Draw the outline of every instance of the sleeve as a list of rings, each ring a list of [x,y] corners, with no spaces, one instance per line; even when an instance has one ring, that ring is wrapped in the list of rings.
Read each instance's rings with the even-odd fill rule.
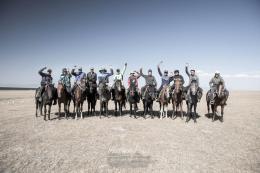
[[[46,76],[46,74],[42,72],[47,68],[43,68],[38,71],[39,75],[43,76],[42,77]]]
[[[209,86],[211,86],[213,82],[213,78],[212,78],[209,83]]]
[[[158,64],[158,67],[157,67],[159,75],[162,76],[162,73],[160,68]]]
[[[126,70],[126,66],[125,65],[121,73],[124,77],[124,75]]]
[[[130,78],[128,78],[128,87],[130,87]]]
[[[111,67],[110,72],[111,73],[107,73],[107,77],[109,77],[113,75],[114,73],[113,74],[113,69]]]
[[[199,77],[197,75],[197,82],[198,86],[200,86],[199,81]]]
[[[140,76],[141,76],[145,78],[147,78],[147,75],[144,75],[142,71],[142,69],[140,69]]]
[[[223,78],[221,76],[221,81],[224,87],[225,87],[225,82]]]
[[[97,81],[97,74],[95,72],[94,80]]]
[[[188,67],[186,65],[185,70],[185,71],[188,76],[189,78],[190,76],[190,74],[188,70]]]

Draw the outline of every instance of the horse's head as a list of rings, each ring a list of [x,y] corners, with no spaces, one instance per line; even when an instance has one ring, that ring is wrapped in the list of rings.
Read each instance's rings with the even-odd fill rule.
[[[197,93],[198,87],[196,83],[194,82],[192,82],[190,86],[190,91],[191,95],[196,95]]]
[[[45,92],[47,92],[47,95],[49,99],[52,99],[53,96],[52,87],[50,84],[46,84],[45,87]]]
[[[59,81],[57,88],[58,99],[59,97],[60,99],[62,95],[65,91],[65,88],[63,84],[60,82]]]
[[[213,90],[210,90],[208,93],[208,98],[210,102],[210,104],[214,104],[215,102],[215,98],[217,97],[217,93]]]
[[[182,81],[179,79],[177,79],[174,84],[175,86],[175,90],[174,88],[175,92],[174,90],[175,93],[179,93],[182,88]]]
[[[217,92],[217,93],[219,97],[223,97],[224,95],[224,88],[223,83],[221,83],[218,85]]]
[[[157,99],[156,98],[155,86],[154,88],[154,86],[148,86],[147,89],[147,95],[153,100]]]
[[[123,90],[122,89],[122,84],[121,80],[117,80],[116,82],[115,80],[115,88],[119,91]]]

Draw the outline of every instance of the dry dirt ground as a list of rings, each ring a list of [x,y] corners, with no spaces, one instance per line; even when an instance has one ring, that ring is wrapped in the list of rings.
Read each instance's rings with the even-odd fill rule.
[[[94,117],[88,117],[82,120],[66,119],[56,120],[57,105],[53,108],[50,121],[43,121],[43,117],[35,117],[33,91],[0,91],[0,172],[28,172],[32,173],[41,172],[135,172],[145,173],[158,172],[236,172],[260,172],[260,92],[242,92],[236,91],[230,92],[230,97],[228,101],[228,105],[225,110],[224,124],[217,120],[213,122],[205,116],[206,110],[205,96],[199,104],[198,109],[199,116],[197,125],[191,121],[187,123],[179,118],[175,119],[156,119],[130,118],[129,116],[104,118]],[[110,110],[115,107],[110,103]],[[156,111],[159,108],[155,103]],[[84,106],[86,111],[86,102]]]

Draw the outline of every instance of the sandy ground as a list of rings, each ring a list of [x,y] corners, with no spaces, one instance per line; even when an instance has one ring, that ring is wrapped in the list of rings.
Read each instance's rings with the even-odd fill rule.
[[[225,112],[225,122],[223,123],[217,120],[213,122],[205,116],[206,110],[205,96],[197,108],[199,116],[197,125],[192,122],[186,123],[179,118],[175,119],[156,119],[131,118],[127,115],[120,117],[103,118],[95,117],[88,117],[82,120],[66,119],[56,120],[57,105],[53,108],[51,116],[53,120],[45,122],[42,117],[35,118],[33,91],[0,91],[0,172],[98,172],[188,172],[260,172],[260,92],[241,92],[237,91],[231,92]],[[115,108],[111,103],[110,109]],[[86,111],[86,102],[84,106]],[[158,107],[156,102],[156,111]]]

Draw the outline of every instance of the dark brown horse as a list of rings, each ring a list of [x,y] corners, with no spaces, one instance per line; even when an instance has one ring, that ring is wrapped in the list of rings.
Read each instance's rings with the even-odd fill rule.
[[[106,83],[100,83],[99,86],[99,92],[100,108],[100,119],[102,115],[108,116],[108,103],[111,98],[111,93],[109,89],[108,88]]]
[[[224,120],[224,116],[223,118],[224,112],[224,108],[226,104],[226,102],[229,96],[229,92],[228,91],[224,89],[222,84],[220,84],[217,89],[218,90],[213,89],[213,88],[208,91],[206,97],[207,104],[208,114],[210,113],[210,105],[211,107],[212,113],[213,113],[212,117],[212,121],[214,121],[217,113],[217,107],[220,106],[221,106],[221,116],[220,121],[223,122]]]
[[[154,116],[153,107],[153,102],[156,98],[156,88],[154,86],[151,85],[147,86],[146,87],[143,94],[144,96],[143,100],[142,98],[144,111],[143,114],[145,119],[146,119],[146,115],[147,115],[149,110],[150,113],[153,120]]]
[[[189,87],[189,90],[187,95],[188,99],[187,104],[187,115],[186,122],[188,122],[189,121],[192,116],[194,121],[196,124],[197,114],[196,109],[197,107],[198,99],[201,98],[203,93],[199,90],[199,88],[195,82],[192,82]],[[193,107],[193,111],[192,113],[192,109]]]
[[[168,110],[168,105],[170,97],[169,91],[169,87],[168,85],[164,85],[162,89],[159,94],[159,98],[157,99],[159,99],[160,109],[160,119],[164,118],[163,117],[164,115],[167,119],[168,118],[168,114],[167,116]]]
[[[130,85],[129,89],[128,90],[127,98],[130,106],[130,115],[131,117],[134,113],[134,117],[136,118],[137,108],[138,110],[137,104],[140,100],[140,96],[138,92],[138,88],[134,85]],[[134,106],[134,110],[133,108]]]
[[[75,115],[75,119],[76,121],[79,113],[80,115],[82,120],[83,118],[83,104],[86,98],[86,81],[87,80],[83,79],[79,82],[81,83],[75,83],[76,87],[74,91],[74,106],[76,110]]]
[[[181,119],[183,119],[183,96],[182,81],[177,79],[174,84],[174,90],[172,92],[172,105],[173,107],[172,118],[175,118],[177,115],[177,111],[180,110],[181,115]]]
[[[88,115],[91,114],[91,115],[95,115],[95,109],[97,98],[97,88],[96,83],[90,82],[87,83],[87,88],[86,92],[87,96],[88,108]]]
[[[68,93],[64,85],[60,82],[59,82],[57,87],[58,101],[59,110],[58,115],[58,116],[60,120],[61,109],[61,105],[63,102],[64,106],[65,117],[67,120],[68,113],[69,115],[69,110],[71,99],[70,93]]]
[[[122,82],[119,80],[117,80],[114,85],[114,89],[115,93],[114,91],[115,96],[114,100],[115,108],[115,113],[116,117],[119,109],[119,115],[122,116],[122,107],[125,102],[126,95],[125,94],[125,90],[122,85]]]
[[[52,85],[48,84],[45,87],[44,91],[42,95],[42,104],[44,108],[44,120],[46,120],[46,115],[48,110],[48,121],[49,119],[50,121],[50,117],[51,107],[53,103],[55,97],[54,95],[55,89]],[[48,109],[47,108],[48,106]]]

